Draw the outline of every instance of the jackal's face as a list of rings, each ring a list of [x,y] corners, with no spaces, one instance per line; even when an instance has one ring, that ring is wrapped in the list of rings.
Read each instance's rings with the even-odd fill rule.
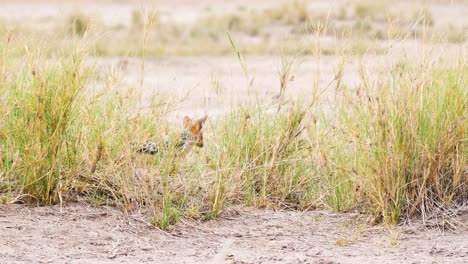
[[[192,145],[190,144],[194,144],[199,147],[203,147],[204,144],[203,139],[203,134],[202,132],[203,126],[209,115],[205,115],[205,116],[195,121],[185,115],[183,123],[185,131],[187,135],[186,143]]]

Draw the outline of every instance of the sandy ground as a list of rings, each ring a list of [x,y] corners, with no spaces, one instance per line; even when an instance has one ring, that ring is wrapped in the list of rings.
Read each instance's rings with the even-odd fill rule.
[[[167,116],[172,119],[179,120],[185,115],[196,117],[206,114],[215,117],[253,103],[268,104],[275,102],[280,92],[280,74],[282,67],[282,56],[245,56],[247,76],[238,59],[233,56],[196,56],[192,57],[172,57],[144,58],[143,83],[141,87],[142,69],[142,59],[133,57],[92,58],[93,66],[104,76],[114,76],[111,88],[124,94],[131,88],[137,93],[141,91],[143,95],[141,102],[135,102],[136,108],[144,112],[149,103],[150,95],[160,94],[171,100],[179,102],[176,109]],[[390,72],[396,63],[410,61],[416,63],[422,59],[423,49],[431,50],[434,54],[443,54],[455,63],[457,59],[457,54],[466,53],[460,45],[437,45],[421,47],[414,42],[407,41],[402,48],[397,42],[395,48],[390,50],[388,54],[361,57],[349,56],[344,58],[344,68],[341,82],[349,88],[353,89],[362,85],[361,69],[369,85],[373,86],[378,84],[378,79],[381,74]],[[311,56],[287,57],[286,60],[291,63],[291,74],[292,80],[288,82],[285,94],[286,99],[300,99],[308,104],[312,99],[312,95],[317,89],[320,93],[319,104],[320,109],[326,111],[335,105],[335,77],[340,67],[340,58],[336,56],[322,56],[318,58]],[[89,85],[94,88],[102,86],[106,79],[100,79]],[[434,63],[438,62],[439,57],[433,56]]]
[[[198,116],[207,113],[214,116],[230,111],[253,100],[270,104],[279,93],[281,64],[282,57],[278,56],[245,56],[247,76],[233,52],[233,56],[162,57],[158,58],[145,58],[143,74],[144,80],[141,87],[142,66],[140,58],[115,57],[109,58],[92,58],[103,78],[90,86],[102,86],[103,82],[112,73],[117,81],[112,87],[122,92],[130,89],[141,90],[145,95],[154,94],[170,94],[171,99],[178,100],[186,98],[169,116],[177,121],[185,115]],[[199,16],[206,15],[207,10],[213,13],[234,12],[240,7],[261,8],[277,6],[282,1],[266,0],[238,0],[228,1],[206,0],[175,0],[167,1],[145,0],[101,0],[97,1],[85,0],[64,1],[54,0],[0,0],[0,21],[30,24],[42,28],[57,22],[56,19],[78,11],[97,18],[103,23],[114,25],[131,23],[133,12],[142,8],[156,8],[167,19],[194,21]],[[422,52],[433,54],[443,54],[455,62],[460,53],[466,53],[467,43],[451,44],[431,44],[409,38],[402,41],[378,41],[388,52],[378,55],[369,54],[363,58],[347,56],[342,83],[352,88],[360,84],[359,66],[364,64],[364,71],[369,78],[378,77],[377,73],[389,71],[392,65],[403,59],[414,61],[423,57]],[[333,80],[338,70],[340,58],[336,56],[323,56],[319,58],[308,56],[294,59],[292,70],[293,81],[289,83],[286,93],[289,98],[302,98],[309,102],[316,83],[321,91],[333,86]],[[458,0],[438,1],[427,1],[435,20],[435,26],[451,25],[455,28],[466,28],[468,24],[468,5],[463,1]],[[308,5],[314,12],[325,13],[347,6],[354,6],[344,0],[329,1],[307,0]],[[332,105],[333,89],[328,89],[321,101],[323,109]],[[396,6],[402,6],[401,11],[409,12],[412,1],[397,1]],[[143,96],[143,100],[136,103],[143,111],[149,103],[147,97]],[[327,42],[327,37],[319,41]]]
[[[216,116],[236,109],[240,106],[258,102],[265,104],[273,102],[280,91],[281,56],[246,56],[248,75],[245,74],[237,58],[228,56],[224,57],[196,56],[198,57],[177,57],[149,58],[145,59],[143,87],[140,86],[141,74],[141,58],[102,58],[97,60],[96,67],[103,72],[115,72],[117,81],[113,88],[123,92],[127,91],[129,87],[134,87],[138,90],[142,89],[145,95],[140,106],[144,109],[148,104],[149,94],[170,94],[172,99],[185,98],[170,116],[180,117],[186,114],[193,116],[199,116],[207,113],[211,116]],[[302,98],[306,101],[311,100],[316,80],[320,90],[325,89],[333,80],[337,69],[338,59],[332,56],[325,56],[318,60],[312,57],[290,58],[293,63],[291,75],[295,79],[287,84],[286,94],[287,98]],[[343,81],[351,86],[359,84],[358,60],[350,59],[346,64]],[[384,58],[371,58],[366,67],[372,68],[374,64]],[[332,84],[323,97],[331,97],[333,92]],[[316,75],[319,68],[320,74]]]
[[[92,208],[80,205],[71,205],[64,207],[28,207],[20,205],[0,206],[0,263],[468,263],[468,210],[462,211],[455,220],[457,231],[444,231],[417,223],[391,228],[365,225],[365,216],[350,213],[342,214],[323,211],[303,212],[256,210],[245,208],[229,209],[217,220],[206,222],[184,220],[169,231],[162,231],[148,225],[144,217],[138,214],[126,215],[112,208]],[[147,93],[171,93],[177,98],[190,91],[188,98],[171,115],[177,118],[187,114],[195,117],[207,113],[215,116],[235,108],[253,98],[258,98],[265,103],[271,102],[279,91],[280,57],[247,57],[248,76],[246,77],[236,57],[205,57],[170,57],[145,60],[143,87],[139,87],[141,75],[141,60],[137,58],[96,58],[96,64],[103,74],[117,72],[115,89],[141,88]],[[98,14],[103,21],[110,24],[130,22],[132,12],[140,7],[140,1],[111,0],[101,1],[72,1],[0,0],[0,18],[9,21],[22,21],[26,18],[40,26],[46,26],[51,17],[69,14],[77,10],[89,14]],[[323,89],[333,80],[337,68],[338,58],[325,56],[318,61],[312,57],[300,57],[294,64],[294,81],[290,83],[287,92],[290,97],[309,97],[316,80]],[[156,4],[160,12],[171,19],[194,20],[209,5],[214,12],[237,9],[241,4],[260,8],[277,1],[256,0],[218,1],[173,0],[167,1],[148,1]],[[437,23],[446,24],[453,23],[462,27],[468,25],[466,13],[468,7],[464,1],[432,1],[431,9],[437,16]],[[366,57],[363,62],[370,73],[388,70],[385,63],[399,60],[390,55]],[[344,82],[351,86],[359,82],[359,67],[362,59],[348,58],[344,74]],[[340,6],[347,1],[312,1],[314,8],[328,9],[332,5]],[[422,49],[421,45],[410,40],[404,43],[405,48]],[[467,45],[447,48],[455,53]],[[407,53],[415,56],[411,49]],[[384,65],[380,69],[374,65]],[[320,68],[320,76],[315,75]],[[101,80],[95,85],[103,85]]]
[[[366,226],[362,216],[357,214],[344,214],[321,211],[304,212],[257,210],[243,208],[226,210],[219,219],[207,222],[183,221],[168,231],[158,230],[146,224],[143,217],[137,214],[126,216],[120,212],[109,208],[92,208],[79,205],[31,208],[20,205],[0,207],[0,258],[2,263],[468,263],[468,216],[466,212],[458,217],[457,232],[447,231],[443,232],[436,228],[426,228],[420,222],[388,229],[381,226]]]

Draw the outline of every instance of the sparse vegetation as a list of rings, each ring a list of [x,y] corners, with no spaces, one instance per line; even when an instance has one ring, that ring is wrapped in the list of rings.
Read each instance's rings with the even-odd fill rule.
[[[364,55],[370,52],[387,52],[372,42],[377,36],[373,27],[374,11],[380,6],[356,5],[355,12],[361,19],[340,29],[324,17],[312,16],[305,1],[293,1],[275,9],[269,9],[264,12],[240,9],[238,14],[202,17],[191,26],[163,20],[154,16],[143,17],[139,12],[132,12],[131,30],[118,27],[117,42],[103,38],[89,43],[86,34],[91,31],[89,19],[81,15],[74,15],[69,18],[66,32],[76,36],[56,44],[62,48],[25,45],[9,31],[0,47],[1,57],[0,64],[0,194],[2,203],[24,202],[36,204],[60,204],[83,196],[92,205],[114,205],[125,211],[140,210],[148,215],[151,223],[165,229],[182,218],[213,219],[232,204],[262,207],[284,207],[302,210],[324,206],[338,211],[357,210],[371,214],[373,222],[395,224],[404,217],[425,216],[438,211],[465,204],[468,200],[468,111],[467,72],[464,54],[455,65],[425,54],[421,62],[401,62],[376,78],[371,78],[362,67],[357,88],[342,82],[343,68],[339,68],[335,80],[335,99],[333,109],[325,111],[317,98],[288,101],[284,99],[288,84],[294,77],[293,63],[285,59],[288,54],[313,54],[318,61],[322,53],[336,54],[335,47],[320,47],[321,34],[351,33],[364,39],[340,51],[341,55]],[[226,54],[234,48],[247,77],[249,73],[245,64],[244,49],[257,54],[272,53],[280,45],[269,46],[279,38],[270,36],[259,44],[234,43],[231,34],[249,40],[264,33],[265,27],[278,25],[297,30],[299,36],[290,37],[291,48],[281,46],[283,59],[279,78],[279,94],[272,103],[256,102],[209,121],[212,136],[206,150],[197,152],[185,159],[174,156],[174,146],[179,130],[168,123],[165,115],[178,104],[161,95],[153,96],[145,113],[137,110],[139,95],[117,93],[114,89],[114,76],[105,76],[104,88],[94,87],[92,82],[97,70],[92,67],[88,55],[129,55],[153,56],[163,54],[191,55],[198,54]],[[169,142],[166,150],[154,156],[139,155],[134,147],[147,139]],[[355,235],[337,240],[338,244],[347,244],[359,238],[360,228]],[[220,79],[212,75],[212,88],[217,94],[221,94]],[[300,43],[296,40],[316,36],[316,42]],[[340,17],[348,19],[345,11],[340,11]],[[121,45],[110,47],[107,42]],[[329,87],[315,87],[318,91]]]
[[[323,38],[328,40],[321,49],[332,52],[343,38],[354,37],[361,41],[379,39],[398,39],[408,32],[414,32],[413,37],[418,38],[438,36],[448,32],[433,28],[434,20],[429,8],[412,6],[406,15],[399,14],[392,5],[385,2],[359,1],[348,13],[347,6],[340,7],[337,14],[316,11],[308,6],[306,1],[286,1],[278,6],[265,9],[255,9],[239,8],[235,13],[215,14],[211,11],[206,11],[193,21],[175,21],[170,18],[162,18],[159,13],[155,14],[153,23],[150,28],[146,28],[145,18],[141,10],[136,9],[131,12],[129,21],[121,21],[115,25],[108,25],[96,23],[100,18],[78,13],[71,14],[63,20],[57,19],[56,23],[65,23],[65,33],[62,26],[53,31],[36,29],[33,30],[27,26],[15,26],[15,32],[26,35],[33,42],[45,42],[60,49],[73,47],[73,39],[68,36],[81,37],[87,34],[89,42],[87,48],[89,53],[96,56],[141,56],[144,52],[146,56],[179,55],[185,56],[202,55],[230,55],[231,49],[225,38],[227,31],[238,40],[244,54],[256,54],[260,55],[288,53],[295,56],[297,50],[302,50],[307,56],[318,26],[326,26]],[[453,42],[462,42],[465,38],[460,29],[453,33],[447,34],[446,40]],[[143,51],[138,41],[149,29],[148,44]],[[296,49],[284,48],[286,42],[293,42]],[[359,54],[348,49],[350,55]],[[425,36],[421,33],[424,26]],[[384,44],[374,43],[374,46]],[[376,47],[375,51],[382,50]]]
[[[376,216],[377,220],[395,224],[404,215],[421,215],[426,216],[438,208],[443,208],[466,200],[467,173],[464,168],[468,157],[466,142],[467,128],[467,111],[466,66],[462,63],[453,67],[440,67],[434,68],[424,65],[415,66],[401,63],[387,76],[382,76],[375,86],[369,86],[368,76],[363,76],[361,87],[346,96],[338,107],[343,107],[340,123],[344,125],[345,138],[339,142],[340,150],[348,154],[348,160],[334,160],[333,164],[348,174],[350,179],[359,190],[358,194],[366,196]]]
[[[76,14],[70,15],[67,20],[67,31],[72,35],[81,37],[89,30],[90,24],[90,18],[84,15],[78,13]]]

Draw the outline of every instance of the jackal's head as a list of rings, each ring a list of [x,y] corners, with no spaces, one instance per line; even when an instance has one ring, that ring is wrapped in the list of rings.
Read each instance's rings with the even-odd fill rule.
[[[208,115],[205,115],[205,116],[195,121],[192,120],[192,119],[187,116],[184,117],[183,125],[185,130],[187,131],[187,143],[193,143],[197,146],[202,148],[204,144],[203,140],[203,136],[202,129],[204,124],[208,117]]]

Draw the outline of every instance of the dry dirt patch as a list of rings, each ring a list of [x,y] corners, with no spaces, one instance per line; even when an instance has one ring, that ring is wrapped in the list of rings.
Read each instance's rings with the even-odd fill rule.
[[[220,219],[206,222],[183,221],[168,231],[162,231],[148,225],[140,214],[125,215],[113,208],[92,208],[80,205],[45,207],[30,207],[15,205],[0,207],[0,235],[2,239],[0,246],[0,258],[3,263],[215,263],[415,263],[462,263],[468,261],[468,227],[460,224],[457,232],[443,232],[434,228],[429,229],[420,224],[414,224],[393,228],[366,225],[362,216],[355,214],[345,214],[322,211],[304,212],[263,210],[244,208],[231,209],[224,212]],[[462,214],[458,223],[466,223],[468,219],[467,214]]]

